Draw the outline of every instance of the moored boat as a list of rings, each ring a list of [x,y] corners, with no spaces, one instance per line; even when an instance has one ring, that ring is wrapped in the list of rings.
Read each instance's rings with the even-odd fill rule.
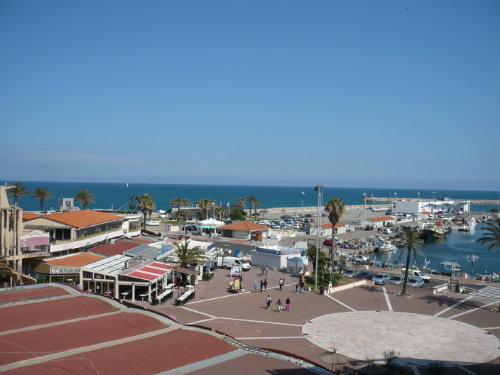
[[[424,228],[423,233],[424,231],[424,236],[425,240],[430,241],[434,241],[444,239],[447,233],[443,227],[438,226],[434,226],[432,227],[428,227]]]

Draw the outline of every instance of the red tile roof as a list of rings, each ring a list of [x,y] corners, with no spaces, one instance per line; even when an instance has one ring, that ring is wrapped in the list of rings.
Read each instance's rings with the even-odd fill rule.
[[[163,263],[157,262],[153,262],[134,270],[133,272],[127,274],[127,276],[130,276],[151,281],[152,281],[160,277],[169,272],[173,267]]]
[[[78,228],[109,222],[119,220],[123,217],[107,213],[91,210],[81,210],[79,211],[75,211],[59,213],[52,214],[46,215],[44,217],[51,220]]]
[[[45,259],[45,263],[52,265],[63,266],[80,267],[96,262],[106,258],[99,256],[95,255],[86,253],[76,253],[78,254],[73,254],[55,258]]]
[[[241,222],[232,223],[221,227],[218,229],[228,230],[249,231],[261,230],[265,230],[269,229],[269,227],[262,225],[246,221],[239,221]]]
[[[141,238],[134,238],[131,240],[136,242],[148,244],[150,243],[153,243],[154,241],[149,240]]]
[[[396,220],[395,217],[391,216],[383,216],[379,217],[375,217],[367,219],[373,222],[387,221],[392,220]]]
[[[42,216],[33,212],[23,212],[22,219],[24,221],[26,221],[31,220]]]
[[[332,224],[330,223],[324,223],[326,224],[322,224],[321,226],[326,229],[330,229],[332,228]],[[337,228],[346,226],[344,225],[346,224],[339,223],[338,223],[334,226]]]
[[[126,251],[136,247],[141,246],[138,242],[122,241],[118,241],[114,244],[109,243],[107,244],[103,244],[89,249],[89,251],[96,253],[102,254],[108,256],[118,255],[122,255]]]

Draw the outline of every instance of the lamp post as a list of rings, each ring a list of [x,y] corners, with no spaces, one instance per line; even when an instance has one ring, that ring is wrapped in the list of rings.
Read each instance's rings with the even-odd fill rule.
[[[397,192],[394,192],[394,213],[396,213],[396,208],[397,196]],[[392,207],[391,208],[392,210]]]
[[[364,218],[362,226],[363,228],[366,224],[365,225],[366,221],[366,193],[363,193],[364,199]]]
[[[317,292],[318,265],[319,246],[320,240],[319,241],[320,220],[320,205],[322,201],[321,194],[322,196],[322,190],[324,187],[324,185],[316,185],[313,190],[318,192],[318,197],[317,218],[317,226],[316,247],[316,251],[315,272],[315,289]]]
[[[466,260],[471,263],[471,274],[473,277],[474,273],[473,271],[474,265],[474,264],[479,258],[478,256],[474,254],[474,252],[470,255],[466,255]]]

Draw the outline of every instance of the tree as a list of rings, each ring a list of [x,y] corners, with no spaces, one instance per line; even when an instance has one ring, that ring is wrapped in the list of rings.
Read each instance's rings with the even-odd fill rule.
[[[236,204],[241,208],[243,209],[246,205],[246,200],[244,198],[240,197],[239,196],[236,200]]]
[[[235,208],[231,214],[230,216],[232,220],[245,220],[247,215],[247,212],[241,208]]]
[[[225,208],[220,206],[215,208],[215,212],[217,216],[218,219],[221,220],[222,220],[222,218],[225,212]]]
[[[215,201],[206,198],[197,202],[196,204],[200,209],[200,216],[202,220],[208,218],[209,212],[215,204]]]
[[[341,217],[345,210],[345,204],[343,200],[339,198],[331,198],[326,204],[324,209],[328,214],[328,219],[332,225],[332,243],[330,251],[332,260],[334,256],[333,248],[335,241],[334,242],[335,232],[335,227],[337,223],[339,223]]]
[[[8,190],[8,194],[12,196],[14,199],[14,204],[17,206],[20,197],[25,196],[29,194],[29,192],[26,187],[21,184],[23,183],[16,182],[12,184],[14,187]]]
[[[257,208],[261,205],[261,201],[257,199],[254,199],[254,216],[256,219],[257,213]]]
[[[53,195],[53,193],[48,190],[47,187],[38,187],[32,192],[32,196],[38,198],[40,202],[41,210],[42,212],[43,210],[44,201],[52,197]]]
[[[402,226],[401,231],[396,238],[396,243],[398,247],[406,247],[407,253],[407,257],[405,269],[405,273],[402,292],[401,291],[401,295],[405,296],[406,294],[407,283],[409,271],[409,268],[412,252],[416,258],[417,247],[423,246],[423,242],[421,233],[416,228],[407,226]]]
[[[488,246],[488,250],[496,252],[500,249],[500,219],[496,219],[496,221],[492,222],[487,222],[482,228],[485,232],[477,241],[484,246]],[[500,303],[498,309],[500,312]]]
[[[177,207],[176,216],[178,222],[181,216],[180,211],[181,211],[181,207],[190,206],[191,204],[190,200],[184,198],[179,197],[175,198],[170,201],[170,205],[173,206]]]
[[[186,267],[189,265],[195,265],[202,262],[206,259],[205,254],[200,246],[195,246],[190,248],[189,243],[191,241],[184,241],[180,243],[174,243],[174,251],[176,256],[178,257],[182,267]]]
[[[246,200],[249,204],[250,208],[249,209],[249,216],[251,216],[252,209],[253,205],[256,200],[256,198],[251,195],[249,195],[246,199]]]
[[[95,197],[93,193],[88,190],[81,190],[76,193],[75,198],[78,201],[82,204],[83,208],[83,209],[87,209],[90,203],[94,203],[95,201]]]
[[[130,200],[129,207],[134,210],[140,210],[143,214],[143,226],[145,229],[147,217],[148,219],[156,207],[156,205],[152,198],[153,198],[151,194],[146,193],[140,196],[133,196]]]

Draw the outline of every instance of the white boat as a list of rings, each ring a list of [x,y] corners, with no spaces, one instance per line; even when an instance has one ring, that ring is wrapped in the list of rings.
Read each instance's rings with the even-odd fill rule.
[[[385,207],[379,207],[374,206],[370,207],[371,211],[375,211],[373,212],[380,211],[386,211],[387,209],[387,207],[383,206]]]

